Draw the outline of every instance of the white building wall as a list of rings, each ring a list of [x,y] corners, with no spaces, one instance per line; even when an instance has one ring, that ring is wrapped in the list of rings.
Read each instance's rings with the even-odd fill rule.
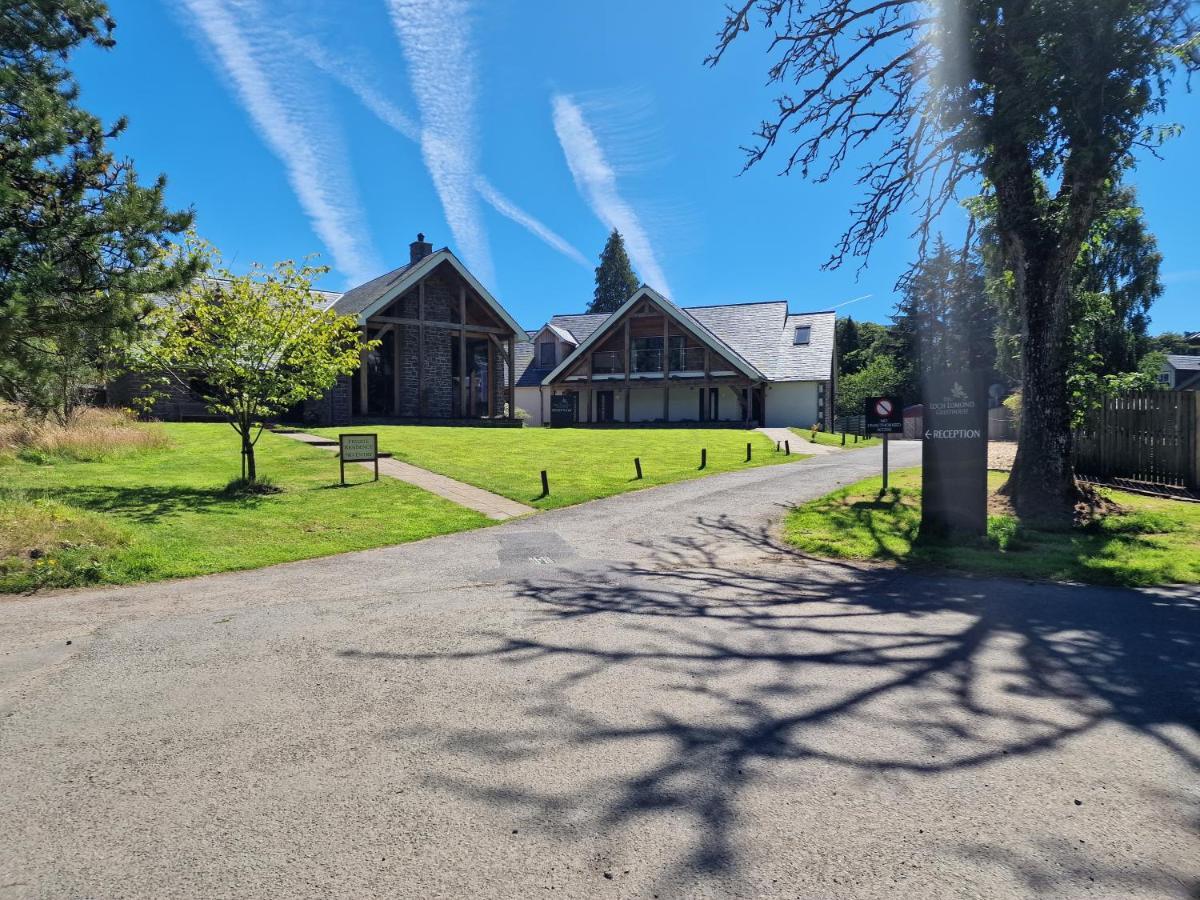
[[[632,389],[630,399],[630,422],[646,422],[661,419],[663,403],[661,386],[651,389]],[[623,409],[618,408],[616,417],[619,421],[623,415]]]
[[[809,427],[819,420],[818,403],[818,382],[782,382],[769,385],[767,391],[765,415],[767,427],[788,427],[792,426]]]
[[[684,386],[673,385],[670,392],[670,421],[674,422],[689,421],[696,421],[699,416],[699,409],[698,388],[684,385]]]
[[[530,416],[525,424],[540,426],[543,421],[543,413],[541,407],[541,393],[539,387],[515,387],[515,400],[517,408],[525,410]]]

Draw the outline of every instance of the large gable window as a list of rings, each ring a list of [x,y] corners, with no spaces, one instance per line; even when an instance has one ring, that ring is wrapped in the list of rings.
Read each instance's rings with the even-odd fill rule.
[[[811,326],[805,325],[795,326],[794,335],[794,345],[809,345],[811,337]]]
[[[556,346],[554,341],[545,341],[538,344],[538,364],[540,368],[553,368],[556,364]]]

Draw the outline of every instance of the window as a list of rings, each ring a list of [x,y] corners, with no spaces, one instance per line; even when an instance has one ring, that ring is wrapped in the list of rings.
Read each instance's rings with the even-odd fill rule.
[[[1170,384],[1171,380],[1170,374],[1165,372],[1158,373],[1157,379],[1158,383],[1163,384]]]
[[[542,342],[538,344],[538,364],[539,368],[553,368],[556,364],[556,347],[554,342],[550,341],[548,342]]]
[[[804,325],[795,327],[794,336],[794,345],[809,345],[811,336],[811,326]]]

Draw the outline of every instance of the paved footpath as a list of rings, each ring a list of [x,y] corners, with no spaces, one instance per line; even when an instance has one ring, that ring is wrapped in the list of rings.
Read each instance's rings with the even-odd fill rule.
[[[393,458],[380,458],[378,462],[380,475],[406,482],[485,515],[493,520],[502,521],[535,512],[534,508],[505,497]],[[290,432],[284,431],[275,433],[337,454],[339,447],[328,438],[301,432]],[[374,471],[374,462],[357,463],[370,471]]]
[[[163,584],[0,601],[0,897],[991,898],[1190,898],[1198,891],[1200,790],[1200,598],[1195,590],[1126,591],[904,573],[888,568],[809,563],[773,539],[787,506],[878,470],[878,447],[674,484],[403,546]],[[916,464],[919,446],[896,444],[895,464]]]
[[[779,446],[784,441],[789,441],[792,452],[807,455],[826,455],[841,452],[840,448],[810,442],[806,439],[787,428],[775,428],[763,427],[755,430],[765,435]]]

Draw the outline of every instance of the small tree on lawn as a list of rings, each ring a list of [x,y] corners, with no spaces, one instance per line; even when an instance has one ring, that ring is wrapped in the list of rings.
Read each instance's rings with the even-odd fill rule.
[[[201,244],[198,250],[212,274],[194,281],[153,313],[153,337],[138,348],[136,362],[140,369],[163,381],[172,382],[200,397],[212,413],[226,419],[241,438],[243,483],[250,487],[257,481],[255,447],[265,423],[299,403],[322,395],[339,376],[351,374],[358,366],[363,345],[356,319],[325,308],[312,290],[312,281],[329,269],[286,260],[275,264],[270,273],[256,263],[246,275],[236,275],[213,264],[219,260],[212,248]]]

